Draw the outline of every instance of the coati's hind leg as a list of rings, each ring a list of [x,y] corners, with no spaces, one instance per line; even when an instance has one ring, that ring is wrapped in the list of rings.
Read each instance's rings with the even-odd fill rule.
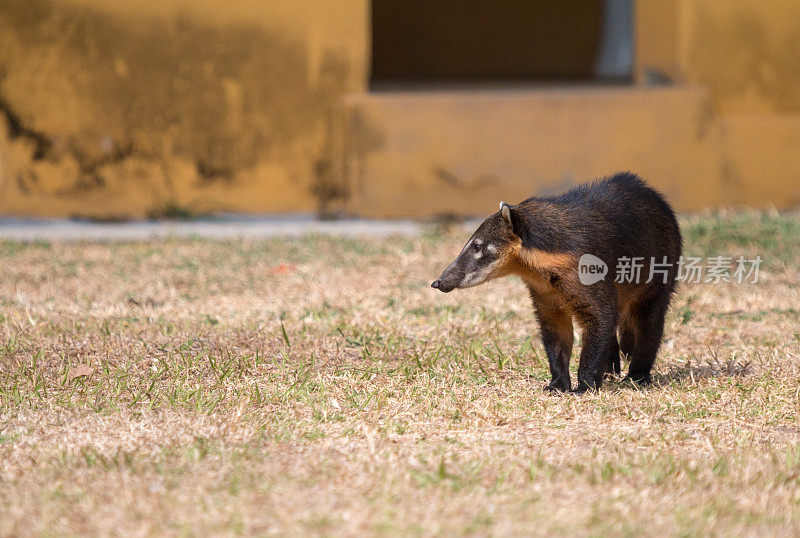
[[[620,346],[616,336],[616,334],[614,334],[612,339],[607,370],[607,374],[614,376],[619,375],[621,371],[620,352]]]
[[[635,341],[634,338],[632,324],[626,315],[620,319],[618,328],[619,336],[618,344],[619,348],[618,356],[625,359],[626,361],[630,361],[632,356]],[[617,369],[616,374],[621,374],[621,363]]]
[[[630,360],[633,352],[635,340],[633,330],[633,326],[626,315],[626,317],[620,320],[619,327],[619,343],[620,353],[625,356],[627,360]]]
[[[651,372],[662,338],[666,313],[668,309],[670,300],[670,290],[661,290],[656,295],[643,300],[632,307],[621,328],[621,350],[630,357],[630,362],[628,378],[640,384],[649,384],[651,380]]]
[[[540,328],[542,339],[548,359],[551,375],[551,382],[544,388],[554,391],[571,391],[571,384],[569,370],[569,364],[574,340],[572,319],[571,314],[551,298],[538,295],[533,289],[529,287],[530,294]]]

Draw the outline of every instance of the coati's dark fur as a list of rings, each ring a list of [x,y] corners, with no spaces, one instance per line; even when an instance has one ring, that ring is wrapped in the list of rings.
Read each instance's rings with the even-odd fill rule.
[[[576,187],[561,195],[552,197],[531,197],[516,205],[501,204],[501,210],[484,221],[470,239],[458,257],[431,286],[442,291],[474,286],[491,279],[509,275],[519,276],[527,286],[536,312],[552,376],[548,390],[571,391],[569,364],[573,343],[573,319],[583,331],[577,390],[598,389],[606,372],[620,373],[620,352],[630,359],[628,378],[640,383],[650,383],[652,368],[662,337],[665,316],[675,287],[682,242],[675,214],[664,198],[633,173],[621,173],[611,177]],[[583,254],[592,254],[607,263],[608,273],[604,279],[590,285],[581,284],[577,263]],[[632,283],[615,283],[619,260],[623,258],[642,258],[640,280]],[[651,259],[661,264],[649,283]],[[666,270],[666,280],[658,269]]]

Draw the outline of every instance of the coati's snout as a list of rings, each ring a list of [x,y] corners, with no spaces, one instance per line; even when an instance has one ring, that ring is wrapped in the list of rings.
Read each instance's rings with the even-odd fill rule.
[[[446,293],[458,288],[467,288],[475,286],[504,274],[504,266],[507,260],[507,252],[513,240],[513,231],[510,221],[509,205],[501,203],[501,211],[487,218],[479,227],[463,248],[458,256],[430,286]]]
[[[441,291],[447,293],[458,287],[463,278],[462,272],[456,265],[457,260],[447,267],[443,272],[438,279],[435,280],[430,286]]]

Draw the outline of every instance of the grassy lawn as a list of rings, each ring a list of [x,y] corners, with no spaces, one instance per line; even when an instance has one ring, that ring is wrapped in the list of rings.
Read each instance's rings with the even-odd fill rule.
[[[616,380],[596,394],[555,396],[541,391],[550,376],[524,285],[512,278],[445,295],[428,286],[460,249],[470,232],[433,229],[423,237],[380,240],[306,239],[258,241],[172,241],[124,244],[0,244],[0,534],[421,534],[524,535],[798,534],[800,523],[800,216],[741,213],[683,219],[687,254],[763,257],[758,284],[684,284],[671,309],[652,387],[642,390]]]

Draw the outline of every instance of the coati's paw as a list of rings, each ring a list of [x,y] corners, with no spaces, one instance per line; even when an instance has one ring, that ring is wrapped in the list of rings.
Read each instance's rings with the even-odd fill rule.
[[[596,391],[600,388],[602,381],[602,376],[600,379],[588,381],[586,380],[579,380],[578,387],[570,392],[577,393],[583,393],[591,391]]]
[[[629,381],[643,387],[648,386],[652,384],[652,379],[650,374],[629,374],[625,377],[624,381]]]
[[[563,383],[559,382],[552,382],[542,388],[544,391],[554,393],[563,393],[568,392],[572,389]]]

